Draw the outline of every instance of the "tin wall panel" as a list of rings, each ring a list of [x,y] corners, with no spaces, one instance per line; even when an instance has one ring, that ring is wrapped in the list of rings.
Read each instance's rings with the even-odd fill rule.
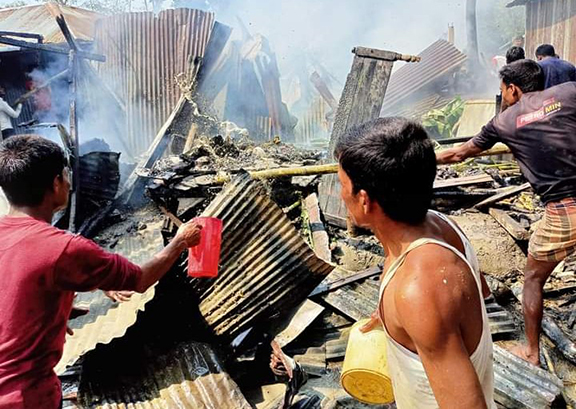
[[[101,76],[125,104],[127,117],[126,123],[128,145],[137,154],[143,153],[149,146],[157,132],[167,119],[182,94],[175,77],[182,73],[190,75],[195,58],[203,56],[214,24],[214,14],[192,9],[163,10],[156,16],[152,13],[127,13],[111,16],[100,21],[95,30],[95,51],[107,55],[107,62],[98,65],[98,70]]]
[[[135,324],[139,312],[144,310],[146,304],[155,296],[155,286],[151,286],[144,294],[135,293],[128,302],[119,303],[113,302],[100,290],[92,292],[78,294],[74,303],[80,307],[89,309],[89,313],[73,320],[69,321],[69,327],[74,330],[74,335],[67,335],[62,357],[55,369],[56,374],[62,374],[68,366],[73,365],[81,356],[95,348],[99,344],[106,344],[124,335],[129,327]],[[127,258],[131,261],[140,265],[147,261],[164,247],[161,233],[162,221],[150,221],[145,229],[134,233],[123,234],[114,248],[110,250]],[[151,216],[144,212],[134,214],[133,220],[144,220]],[[112,226],[108,229],[115,232],[116,227]]]
[[[65,43],[66,41],[55,19],[59,15],[63,15],[74,37],[78,40],[91,41],[93,38],[95,22],[104,15],[90,10],[77,7],[67,6],[51,2],[46,2],[45,4],[8,8],[0,10],[0,31],[7,31],[40,34],[44,37],[43,43]],[[0,45],[0,52],[10,47],[5,45]]]
[[[226,373],[212,347],[203,343],[190,342],[180,344],[167,353],[157,356],[149,356],[143,364],[145,371],[130,374],[129,380],[118,374],[121,370],[114,371],[108,379],[104,379],[99,371],[85,373],[80,392],[83,407],[93,409],[114,409],[123,408],[140,409],[163,408],[198,409],[250,409],[251,407],[232,378]]]
[[[534,58],[534,54],[536,49],[540,44],[547,43],[554,45],[557,53],[560,57],[574,63],[576,62],[576,42],[574,40],[576,25],[576,0],[517,0],[508,4],[508,7],[521,6],[525,6],[526,12],[526,54],[528,58]]]
[[[318,258],[276,203],[272,201],[262,183],[245,174],[230,182],[225,188],[211,203],[201,216],[217,217],[223,220],[222,245],[218,278],[210,280],[198,279],[192,282],[200,299],[200,310],[207,324],[217,336],[233,337],[250,327],[278,314],[285,314],[295,309],[334,267]]]
[[[382,110],[382,116],[386,115],[404,102],[413,98],[415,93],[438,78],[452,72],[461,66],[467,59],[466,55],[459,51],[455,46],[444,40],[438,40],[424,50],[419,55],[422,60],[418,63],[407,63],[402,67],[392,74],[384,100]]]

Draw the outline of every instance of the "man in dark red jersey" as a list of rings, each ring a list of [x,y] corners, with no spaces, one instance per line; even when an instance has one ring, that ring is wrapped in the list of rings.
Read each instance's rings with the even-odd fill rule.
[[[105,252],[92,241],[56,228],[50,224],[54,213],[67,206],[70,186],[65,156],[61,148],[55,143],[36,135],[21,135],[9,139],[0,145],[0,184],[10,204],[9,214],[0,220],[0,409],[55,409],[61,406],[61,385],[53,370],[62,355],[68,321],[75,291],[108,290],[129,290],[143,292],[163,276],[186,248],[197,246],[200,238],[200,227],[191,222],[183,224],[170,244],[141,267],[120,256]]]

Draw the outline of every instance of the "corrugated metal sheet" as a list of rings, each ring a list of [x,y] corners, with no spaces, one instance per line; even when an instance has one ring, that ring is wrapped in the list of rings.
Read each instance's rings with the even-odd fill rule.
[[[531,365],[495,344],[494,349],[495,395],[496,401],[508,408],[548,408],[562,390],[562,381],[555,376],[544,370]],[[327,303],[355,320],[369,317],[377,307],[379,283],[378,278],[374,277],[338,289],[321,297]],[[492,335],[516,331],[511,314],[493,301],[486,305],[488,313]],[[328,358],[338,358],[343,356],[347,342],[347,332],[343,332],[340,338],[326,343],[326,353]],[[346,277],[346,272],[341,269],[335,269],[325,281],[332,281]]]
[[[503,348],[495,344],[494,347],[494,369],[495,391],[495,400],[506,408],[517,409],[549,408],[554,400],[560,395],[563,388],[563,383],[559,378],[543,369],[530,364],[512,354]]]
[[[91,152],[80,157],[80,194],[81,200],[88,199],[101,203],[103,201],[115,199],[120,180],[119,161],[120,154],[115,152]]]
[[[145,371],[130,376],[129,380],[124,379],[116,373],[110,375],[115,379],[104,379],[96,374],[88,379],[83,379],[83,386],[80,391],[81,399],[85,408],[110,409],[128,408],[135,409],[166,408],[195,409],[250,409],[250,406],[235,383],[223,369],[216,355],[209,345],[191,342],[181,344],[165,355],[157,356],[150,356],[145,365]]]
[[[329,141],[330,125],[326,118],[326,113],[330,112],[330,108],[326,102],[319,95],[313,99],[308,110],[304,112],[300,115],[298,123],[295,129],[295,136],[296,142],[304,144],[310,144],[311,141],[319,139],[325,139]]]
[[[134,294],[129,302],[117,303],[113,302],[100,291],[79,294],[75,303],[82,307],[88,307],[90,311],[87,315],[78,318],[69,322],[69,327],[74,330],[74,336],[67,335],[63,355],[55,370],[57,374],[63,373],[67,366],[74,364],[79,357],[92,350],[100,343],[106,344],[115,338],[123,336],[128,328],[136,322],[138,312],[144,310],[144,305],[154,297],[155,290],[153,286],[148,291],[142,294]],[[124,256],[136,264],[142,264],[163,248],[163,239],[160,232],[163,221],[147,223],[147,228],[133,234],[128,234],[124,231],[113,251]],[[133,220],[143,220],[142,214],[136,213]],[[110,230],[118,229],[114,225]]]
[[[420,99],[417,102],[405,104],[400,104],[390,107],[385,113],[386,116],[399,116],[419,120],[427,113],[432,110],[441,108],[447,105],[453,98],[435,93],[433,93],[428,96]]]
[[[49,2],[44,4],[2,9],[0,11],[0,31],[7,31],[40,34],[44,37],[44,43],[65,43],[66,41],[55,19],[58,15],[62,14],[65,18],[69,28],[76,39],[79,40],[91,41],[94,36],[94,30],[95,22],[104,15],[90,10]],[[8,46],[0,46],[0,50]]]
[[[418,94],[422,89],[431,84],[437,79],[453,72],[459,68],[467,59],[466,55],[459,51],[455,46],[444,40],[438,40],[420,53],[421,62],[406,64],[395,72],[391,76],[382,109],[382,116],[387,116],[389,111],[393,110],[395,106],[400,105],[405,101],[417,102],[420,98],[429,96],[430,94],[419,96]]]
[[[219,276],[213,280],[194,280],[193,284],[200,299],[199,309],[209,327],[219,336],[233,337],[248,328],[276,314],[284,316],[299,305],[334,267],[317,257],[276,203],[271,200],[262,183],[251,179],[249,175],[244,174],[231,181],[201,215],[220,218],[224,221]]]
[[[576,34],[575,30],[576,26],[576,0],[549,0],[545,1],[537,0],[517,0],[508,4],[508,7],[526,5],[526,26],[525,47],[527,58],[534,58],[534,54],[535,50],[540,44],[547,43],[554,45],[556,52],[562,58],[571,61],[572,63],[576,62],[576,43],[574,40]]]
[[[125,104],[127,117],[127,132],[126,139],[131,150],[136,154],[144,152],[149,146],[157,132],[169,116],[181,96],[181,92],[175,77],[181,73],[190,74],[195,58],[203,56],[214,24],[214,14],[191,9],[162,10],[156,17],[153,13],[128,13],[116,15],[100,20],[95,29],[95,51],[107,56],[107,62],[97,65],[100,76]]]
[[[368,317],[377,309],[379,296],[379,278],[377,276],[353,283],[326,294],[321,297],[323,300],[334,308],[351,318],[357,321]],[[492,335],[497,335],[509,334],[516,331],[516,327],[513,321],[511,314],[505,310],[494,301],[486,305]],[[337,267],[326,279],[326,283],[345,278],[352,273]]]

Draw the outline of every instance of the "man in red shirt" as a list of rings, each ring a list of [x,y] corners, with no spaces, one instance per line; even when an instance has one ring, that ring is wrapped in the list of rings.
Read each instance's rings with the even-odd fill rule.
[[[184,250],[199,243],[201,228],[192,222],[185,223],[170,244],[145,264],[138,266],[118,255],[105,252],[92,241],[56,228],[50,224],[55,212],[67,206],[70,185],[65,156],[61,148],[53,142],[36,135],[23,135],[7,139],[0,147],[0,184],[10,204],[9,214],[0,219],[0,362],[0,409],[55,409],[61,406],[61,389],[59,380],[53,370],[62,355],[68,321],[75,291],[108,290],[129,290],[144,292],[166,273]]]

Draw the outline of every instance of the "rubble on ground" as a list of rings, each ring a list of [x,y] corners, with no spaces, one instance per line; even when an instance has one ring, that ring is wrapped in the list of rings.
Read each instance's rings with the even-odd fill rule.
[[[323,156],[318,152],[298,149],[277,140],[258,145],[247,140],[217,137],[203,138],[188,152],[163,158],[145,176],[151,204],[144,210],[149,220],[142,225],[142,214],[109,213],[107,222],[110,226],[96,237],[110,249],[124,252],[120,239],[138,234],[168,212],[185,221],[201,215],[215,215],[224,219],[229,231],[223,235],[226,242],[219,278],[211,281],[187,278],[185,258],[155,289],[155,294],[143,309],[136,307],[137,320],[129,329],[67,361],[71,365],[81,354],[80,366],[91,371],[77,387],[80,398],[100,396],[90,407],[106,408],[115,403],[129,404],[137,395],[130,392],[133,382],[148,384],[144,376],[164,382],[157,389],[142,391],[150,402],[174,399],[180,388],[188,388],[195,397],[204,386],[190,378],[188,387],[154,362],[138,358],[156,351],[163,356],[170,356],[168,365],[183,365],[178,359],[191,359],[195,355],[180,356],[174,353],[196,341],[212,346],[221,364],[218,369],[227,380],[226,393],[238,393],[254,408],[368,408],[348,396],[338,384],[350,326],[356,321],[371,314],[376,307],[383,252],[377,240],[370,235],[352,236],[344,229],[316,219],[313,202],[305,199],[317,193],[319,175],[304,181],[289,177],[253,182],[246,171],[317,164]],[[521,319],[512,288],[521,284],[526,242],[513,237],[490,210],[497,209],[507,214],[528,232],[542,215],[542,205],[531,191],[525,191],[482,209],[462,208],[459,200],[444,196],[443,209],[452,213],[477,250],[481,266],[497,296],[487,307],[493,336],[497,341],[496,380],[497,402],[508,408],[547,407],[561,399],[561,382],[552,372],[528,370],[524,363],[505,351],[510,341],[521,338]],[[468,163],[469,168],[442,168],[438,178],[455,184],[442,189],[441,193],[464,192],[478,202],[523,180],[505,179],[510,165],[490,167],[490,181],[458,185],[464,178],[486,175],[485,163]],[[576,319],[572,307],[576,297],[576,262],[568,260],[553,276],[546,289],[546,311],[565,334],[572,334]],[[275,377],[269,368],[270,342],[275,339],[281,340],[283,354],[295,360],[305,377],[298,383]],[[305,288],[293,281],[295,272],[283,271],[280,266],[311,258],[318,267],[309,264],[298,275],[319,267],[325,274]],[[121,355],[129,368],[116,374],[120,392],[101,382],[100,363]],[[570,363],[557,352],[549,360],[557,369],[558,376],[571,376]],[[161,231],[166,239],[175,233],[173,222],[165,221]],[[219,407],[215,396],[204,395],[204,407]],[[330,264],[313,255],[311,248],[319,254],[325,247]],[[233,180],[224,184],[216,178],[221,171],[229,174]],[[176,317],[179,310],[181,324],[167,324],[166,316]],[[102,316],[83,320],[97,323],[111,313],[103,309]],[[81,335],[89,323],[72,323]],[[322,241],[312,233],[323,231],[329,241]],[[573,395],[572,386],[565,386],[565,400]],[[262,223],[269,219],[286,221],[268,225]],[[282,230],[296,233],[291,240]],[[274,240],[271,232],[279,232]],[[74,346],[70,339],[66,348]]]

